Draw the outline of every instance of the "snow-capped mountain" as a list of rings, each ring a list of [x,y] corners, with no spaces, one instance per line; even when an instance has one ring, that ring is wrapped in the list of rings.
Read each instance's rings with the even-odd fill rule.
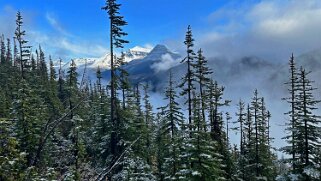
[[[83,69],[85,66],[86,65],[88,69],[96,69],[99,67],[102,69],[110,69],[111,65],[110,62],[111,64],[110,58],[111,60],[110,53],[108,53],[103,56],[99,58],[78,58],[74,59],[75,64],[77,65],[78,69]],[[132,48],[125,52],[125,62],[131,62],[132,60],[141,59],[142,59],[148,55],[148,53],[153,49],[149,48],[145,48],[138,46],[136,46]],[[58,61],[57,61],[54,63],[56,67],[59,67],[60,62]],[[62,65],[65,65],[64,68],[69,66],[65,66],[70,62],[62,62]]]

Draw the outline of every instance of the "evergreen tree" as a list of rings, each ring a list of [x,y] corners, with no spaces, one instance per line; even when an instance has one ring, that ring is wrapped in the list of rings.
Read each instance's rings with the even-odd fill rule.
[[[220,107],[224,106],[228,106],[230,102],[229,100],[223,100],[224,87],[219,87],[218,83],[215,81],[211,80],[209,86],[208,100],[209,104],[209,113],[211,138],[215,141],[221,144],[222,142],[223,136],[222,134],[223,122],[220,115]]]
[[[15,136],[15,134],[13,122],[5,118],[0,118],[0,173],[0,180],[22,180],[26,176],[26,172],[23,171],[26,163],[25,156],[27,155],[21,153],[18,146],[19,146],[18,140]]]
[[[283,99],[285,100],[290,104],[291,108],[291,110],[285,113],[285,114],[289,115],[290,119],[290,123],[287,123],[287,127],[286,129],[288,133],[289,131],[289,135],[285,136],[284,138],[289,145],[285,147],[281,149],[286,153],[291,155],[290,164],[291,162],[292,169],[292,173],[295,174],[297,173],[296,164],[298,162],[298,158],[296,155],[296,148],[297,150],[296,144],[297,146],[296,141],[297,141],[295,137],[296,136],[295,127],[297,119],[296,117],[297,113],[297,108],[296,102],[297,96],[298,82],[297,71],[295,65],[295,64],[293,53],[289,61],[289,71],[290,75],[289,77],[289,81],[284,84],[288,85],[288,89],[290,96]]]
[[[144,95],[143,99],[144,103],[144,113],[146,128],[145,138],[146,140],[146,152],[149,154],[146,156],[146,160],[147,164],[151,165],[151,158],[153,154],[152,142],[154,127],[154,120],[153,109],[151,104],[149,100],[150,97],[148,91],[149,91],[149,87],[148,82],[147,84],[143,86],[144,91]]]
[[[178,102],[177,103],[178,96],[175,91],[174,87],[175,87],[172,75],[170,71],[168,86],[165,91],[165,100],[169,101],[166,106],[159,108],[162,110],[163,120],[161,126],[161,132],[162,140],[164,143],[163,149],[167,151],[162,155],[164,160],[164,164],[161,168],[162,172],[161,172],[165,180],[178,180],[178,175],[177,175],[179,168],[179,151],[181,139],[182,134],[180,130],[182,129],[184,122],[184,117]]]
[[[205,122],[202,118],[201,113],[200,101],[200,97],[195,95],[194,91],[193,106],[193,110],[194,114],[193,119],[194,121],[192,125],[192,132],[190,133],[191,137],[189,140],[189,145],[188,150],[190,162],[191,163],[189,171],[188,179],[191,180],[222,180],[222,178],[218,177],[221,173],[221,170],[219,166],[220,163],[216,154],[215,146],[215,142],[210,139],[210,132],[205,132],[204,127]]]
[[[11,65],[12,61],[12,53],[10,40],[11,39],[7,38],[6,53],[6,63],[7,63]]]
[[[114,48],[123,48],[123,44],[127,43],[129,42],[121,38],[126,35],[128,34],[124,32],[123,33],[122,26],[128,25],[127,24],[127,22],[123,20],[123,16],[119,16],[119,10],[121,5],[116,2],[116,0],[106,0],[106,6],[101,9],[106,10],[109,16],[110,24],[110,45],[111,67],[111,117],[111,121],[114,127],[117,124],[115,118],[115,113],[117,112],[116,107],[117,109],[116,100],[115,77],[114,56]],[[110,146],[112,150],[111,155],[112,153],[115,157],[116,156],[120,153],[119,152],[117,148],[117,141],[118,143],[117,136],[115,135],[119,134],[114,131],[118,131],[113,129],[111,135],[111,144]]]
[[[206,122],[206,120],[205,111],[207,106],[206,104],[206,100],[207,96],[206,91],[208,88],[210,82],[210,78],[208,76],[212,73],[208,66],[207,65],[207,61],[203,55],[203,52],[200,48],[199,51],[197,53],[197,62],[194,66],[195,70],[196,81],[198,82],[199,86],[199,92],[200,92],[202,116],[205,122]],[[206,132],[206,124],[204,128]]]
[[[19,59],[21,74],[21,78],[24,79],[25,79],[25,70],[24,70],[28,60],[30,59],[30,50],[31,46],[27,46],[28,41],[24,39],[25,33],[25,32],[23,29],[22,31],[23,19],[21,14],[18,10],[16,17],[16,23],[17,27],[15,33],[15,38],[18,42],[19,46],[19,57],[15,57]]]
[[[249,113],[254,121],[250,124],[254,127],[248,129],[252,129],[254,131],[250,134],[254,136],[249,137],[247,148],[248,152],[248,161],[250,162],[249,166],[255,170],[255,180],[275,180],[275,164],[274,166],[275,155],[272,154],[270,145],[269,144],[269,138],[267,134],[268,126],[268,112],[265,105],[264,98],[258,96],[258,90],[254,90],[254,95],[251,102],[251,107],[249,107]],[[254,160],[249,158],[254,156]]]
[[[316,106],[320,101],[315,99],[312,91],[316,89],[312,85],[313,82],[308,79],[309,72],[305,72],[307,71],[301,67],[299,74],[298,98],[296,103],[297,107],[297,121],[295,127],[295,131],[297,135],[297,143],[298,145],[297,154],[299,158],[299,162],[297,163],[298,171],[301,176],[300,178],[304,180],[317,180],[311,175],[309,175],[309,170],[313,170],[317,168],[315,168],[316,162],[315,160],[317,156],[315,151],[320,149],[320,137],[321,139],[320,130],[320,117],[314,114],[314,110],[317,110]]]
[[[191,28],[189,25],[186,34],[184,43],[186,46],[186,51],[187,55],[186,56],[181,62],[182,63],[186,63],[187,65],[187,70],[186,74],[183,78],[183,82],[178,86],[184,89],[183,90],[181,94],[182,95],[187,95],[187,99],[186,103],[188,104],[188,122],[190,125],[188,126],[191,132],[192,116],[192,92],[194,89],[193,85],[193,81],[195,80],[193,68],[194,62],[193,64],[194,57],[195,59],[195,54],[193,50],[194,42],[193,44],[194,41]]]
[[[20,85],[21,87],[15,95],[11,116],[16,124],[17,137],[20,144],[19,145],[20,150],[26,152],[27,166],[31,166],[33,164],[36,152],[38,142],[41,138],[42,133],[42,129],[44,125],[44,120],[46,120],[48,116],[48,109],[44,104],[42,98],[37,95],[34,90],[31,89],[29,84],[23,80]]]
[[[245,164],[244,173],[245,179],[243,180],[254,180],[256,179],[255,164],[256,163],[255,160],[255,136],[254,127],[253,116],[251,112],[250,106],[248,103],[246,110],[246,118],[244,122],[244,135],[245,139],[244,146],[244,158]]]
[[[3,64],[6,60],[6,52],[5,41],[3,33],[2,36],[0,38],[0,62]]]
[[[129,73],[122,67],[126,64],[125,61],[125,55],[126,54],[122,53],[121,57],[116,59],[117,60],[116,64],[117,70],[117,88],[121,90],[122,98],[122,108],[125,109],[126,107],[126,95],[131,87],[129,79]]]
[[[239,180],[245,181],[245,168],[246,164],[245,159],[245,154],[244,150],[245,144],[244,124],[246,120],[246,116],[245,103],[241,100],[240,100],[237,106],[238,106],[238,112],[236,113],[237,119],[238,120],[234,123],[238,123],[240,125],[232,129],[239,131],[240,135],[240,144],[239,142],[240,151],[237,162],[238,172],[238,176]]]
[[[251,102],[251,106],[250,108],[252,112],[251,115],[253,115],[254,123],[254,127],[255,141],[254,139],[255,147],[255,173],[257,178],[258,178],[262,175],[260,175],[259,160],[259,121],[261,115],[260,114],[260,107],[261,109],[259,102],[258,92],[256,89],[254,92],[254,95]]]

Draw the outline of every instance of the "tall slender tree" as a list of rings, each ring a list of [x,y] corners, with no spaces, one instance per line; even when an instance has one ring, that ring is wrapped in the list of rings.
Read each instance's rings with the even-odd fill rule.
[[[199,86],[200,98],[201,104],[201,108],[202,116],[204,120],[204,122],[206,122],[206,118],[205,111],[207,106],[206,104],[206,100],[208,96],[206,92],[207,92],[210,82],[210,80],[209,76],[212,72],[209,67],[208,67],[206,58],[203,56],[203,52],[202,49],[199,49],[198,53],[197,51],[197,61],[195,65],[194,64],[196,80],[198,82]],[[207,129],[206,125],[204,129],[207,130]]]
[[[11,64],[12,62],[12,56],[11,45],[10,40],[11,39],[7,38],[6,53],[6,60],[7,64]]]
[[[224,106],[228,106],[231,101],[229,100],[225,100],[223,99],[224,89],[226,89],[222,86],[220,87],[216,81],[211,80],[209,86],[208,98],[209,104],[210,129],[212,140],[219,142],[218,143],[222,144],[223,136],[222,134],[223,122],[222,118],[220,114],[220,108]]]
[[[110,28],[109,32],[110,34],[110,46],[111,68],[111,110],[110,114],[111,114],[110,118],[113,125],[114,127],[117,123],[115,118],[117,110],[116,100],[115,93],[116,95],[115,85],[115,81],[114,52],[114,48],[123,48],[123,44],[128,43],[128,41],[121,38],[126,35],[128,35],[122,29],[123,26],[127,25],[127,22],[123,20],[123,16],[119,15],[119,11],[121,4],[118,4],[116,0],[106,0],[106,5],[102,9],[107,11],[109,17],[110,23]],[[117,134],[113,128],[113,130],[111,134],[111,143],[110,147],[113,149],[111,151],[113,155],[117,155],[119,154],[117,150]]]
[[[286,153],[291,155],[291,160],[290,160],[292,168],[292,173],[295,174],[296,172],[296,164],[297,160],[296,151],[294,151],[298,148],[296,148],[295,127],[297,119],[296,117],[297,109],[297,104],[296,104],[298,84],[298,78],[297,71],[294,58],[293,53],[292,54],[289,61],[289,71],[290,75],[289,77],[289,81],[285,83],[288,87],[288,91],[290,95],[289,97],[285,98],[282,99],[285,100],[290,104],[290,111],[286,112],[285,114],[289,115],[290,119],[290,123],[287,123],[287,127],[286,129],[289,133],[289,135],[287,135],[282,139],[285,139],[288,144],[290,144],[291,145],[282,148],[282,150]]]
[[[238,106],[238,112],[236,113],[237,119],[237,121],[233,123],[237,123],[240,125],[232,129],[239,131],[240,133],[240,144],[239,142],[240,149],[240,153],[238,159],[238,176],[241,180],[245,180],[245,165],[246,167],[245,158],[245,154],[244,150],[245,142],[244,127],[244,123],[246,120],[246,116],[245,103],[241,100],[240,100],[237,106]]]
[[[195,81],[194,72],[193,68],[195,55],[193,48],[194,44],[194,41],[192,33],[191,26],[189,25],[186,32],[184,44],[186,45],[186,57],[180,62],[182,63],[186,63],[187,65],[187,70],[186,74],[183,78],[183,82],[178,86],[184,89],[183,90],[181,94],[182,95],[187,95],[187,100],[186,102],[188,106],[188,118],[189,128],[190,132],[192,129],[191,124],[192,126],[192,91],[194,90],[193,81]]]
[[[3,33],[0,38],[0,62],[3,64],[5,62],[6,58],[6,54],[5,39]]]
[[[27,62],[30,58],[30,52],[31,46],[25,45],[29,42],[23,38],[26,35],[24,30],[22,28],[23,23],[23,19],[21,14],[20,11],[18,11],[16,17],[16,23],[17,27],[15,33],[15,38],[18,42],[19,48],[19,59],[21,74],[21,78],[24,79],[25,79],[25,66]]]
[[[181,137],[181,130],[183,126],[184,122],[184,117],[178,102],[177,103],[178,96],[176,93],[173,79],[172,72],[170,72],[168,86],[165,91],[165,100],[168,101],[167,105],[161,108],[164,116],[162,125],[161,130],[161,134],[165,144],[164,147],[167,151],[164,154],[164,159],[165,159],[162,171],[163,175],[164,175],[166,180],[177,180],[178,176],[177,174],[179,170],[179,152]]]
[[[313,180],[312,176],[307,172],[306,173],[307,169],[315,169],[316,160],[316,154],[315,150],[320,150],[320,141],[321,137],[320,130],[321,129],[320,125],[321,121],[320,120],[320,116],[318,116],[313,112],[317,109],[316,104],[320,103],[320,100],[315,99],[313,93],[315,89],[312,85],[313,81],[310,81],[307,76],[308,76],[310,72],[306,72],[306,70],[301,67],[299,72],[299,76],[298,99],[296,103],[298,105],[297,120],[298,118],[295,129],[297,136],[297,141],[298,147],[297,152],[299,159],[299,163],[297,164],[299,172],[302,176],[302,179],[307,180]]]

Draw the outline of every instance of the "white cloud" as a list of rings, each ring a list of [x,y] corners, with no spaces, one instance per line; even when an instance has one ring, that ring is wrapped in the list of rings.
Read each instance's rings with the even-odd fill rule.
[[[55,14],[47,12],[45,16],[49,24],[57,31],[63,35],[68,36],[72,36],[71,34],[66,31],[54,15]]]
[[[75,36],[71,34],[65,29],[54,15],[53,13],[46,13],[44,17],[55,31],[51,31],[35,30],[34,27],[38,27],[33,22],[34,15],[30,12],[22,12],[24,22],[24,27],[23,27],[26,31],[26,39],[29,45],[33,46],[34,51],[40,44],[47,55],[51,54],[55,58],[59,58],[68,59],[80,57],[99,57],[107,53],[108,49],[100,44],[91,41],[87,41],[81,38]],[[10,6],[6,6],[0,10],[0,23],[7,26],[0,26],[0,34],[4,34],[5,37],[12,38],[14,35],[15,28],[16,9]]]
[[[68,50],[73,53],[76,54],[83,55],[87,55],[94,56],[101,55],[107,52],[107,48],[104,47],[100,45],[91,44],[90,42],[86,43],[78,44],[80,43],[75,44],[64,38],[57,40],[57,46],[61,45],[61,48]]]
[[[179,64],[180,62],[180,60],[177,60],[173,59],[171,55],[169,54],[165,54],[163,55],[162,56],[161,61],[153,64],[151,66],[152,70],[153,68],[155,72],[164,71],[169,69]]]
[[[219,10],[212,13],[208,18],[209,22],[206,33],[199,34],[195,33],[196,45],[203,48],[207,56],[214,56],[221,55],[233,59],[243,56],[256,55],[267,59],[278,60],[282,60],[287,59],[290,53],[300,54],[311,50],[321,48],[321,37],[319,36],[321,29],[321,1],[315,0],[294,0],[290,1],[272,0],[265,0],[255,4],[242,4],[239,9],[234,5],[228,5]]]

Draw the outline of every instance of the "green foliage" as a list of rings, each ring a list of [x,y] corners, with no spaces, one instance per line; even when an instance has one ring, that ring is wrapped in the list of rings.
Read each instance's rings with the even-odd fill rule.
[[[108,13],[110,20],[112,71],[111,85],[104,85],[103,69],[97,68],[97,82],[79,85],[78,80],[77,66],[73,59],[65,76],[61,64],[57,75],[51,56],[46,56],[40,45],[34,58],[24,37],[26,32],[22,30],[23,20],[22,16],[18,11],[17,15],[14,45],[12,50],[9,39],[6,46],[4,36],[0,38],[0,116],[0,180],[73,180],[161,180],[211,181],[232,180],[264,180],[289,179],[294,172],[301,180],[320,180],[321,163],[320,158],[320,119],[314,112],[319,101],[315,99],[312,93],[314,89],[306,71],[301,68],[297,75],[292,56],[290,64],[291,81],[290,85],[295,84],[290,91],[291,95],[288,101],[295,110],[288,112],[292,119],[287,130],[292,133],[285,138],[291,146],[284,149],[286,153],[295,155],[291,161],[294,169],[289,172],[284,163],[277,163],[277,159],[271,146],[270,127],[271,115],[267,109],[264,98],[256,92],[247,107],[241,100],[238,105],[237,121],[238,127],[232,129],[240,132],[240,145],[232,147],[229,142],[230,121],[231,117],[222,108],[229,105],[230,101],[223,98],[225,88],[210,78],[212,73],[201,49],[195,54],[193,50],[194,42],[190,25],[185,35],[186,55],[182,62],[188,67],[179,88],[185,97],[180,97],[171,73],[164,94],[165,105],[160,107],[156,113],[151,101],[149,84],[131,85],[130,76],[124,68],[124,54],[118,58],[113,56],[113,48],[122,48],[127,41],[121,38],[126,34],[121,27],[127,24],[119,14],[120,5],[114,0],[107,0],[104,9]],[[184,118],[185,110],[179,103],[185,101],[189,118]],[[276,168],[280,169],[278,178]]]

